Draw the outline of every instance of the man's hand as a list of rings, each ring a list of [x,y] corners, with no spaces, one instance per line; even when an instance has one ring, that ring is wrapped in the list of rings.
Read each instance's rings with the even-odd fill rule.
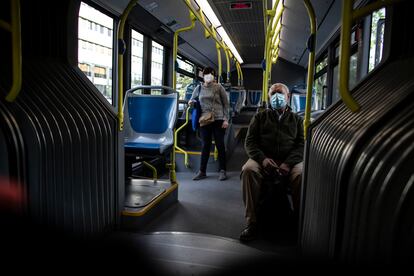
[[[269,158],[266,158],[262,161],[262,165],[266,172],[270,174],[272,174],[272,172],[278,171],[279,167],[273,159]]]
[[[224,120],[222,124],[222,128],[224,128],[224,129],[228,128],[229,125],[227,120]]]
[[[282,163],[279,167],[279,173],[283,176],[287,176],[289,174],[290,170],[291,169],[289,165],[285,163]]]

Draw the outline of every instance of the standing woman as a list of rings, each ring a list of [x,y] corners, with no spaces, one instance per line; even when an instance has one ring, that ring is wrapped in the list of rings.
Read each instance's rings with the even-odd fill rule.
[[[199,180],[207,177],[206,173],[207,163],[209,158],[212,141],[212,136],[214,135],[215,144],[218,150],[219,168],[219,180],[223,180],[227,179],[226,172],[226,163],[224,139],[225,131],[228,126],[228,116],[229,104],[226,93],[222,85],[217,83],[214,78],[215,72],[211,67],[206,67],[203,72],[204,83],[198,87],[194,89],[192,96],[189,102],[190,106],[194,102],[196,97],[198,96],[202,112],[201,117],[210,112],[214,112],[214,121],[206,125],[200,127],[200,133],[202,141],[202,150],[200,168],[193,180]]]

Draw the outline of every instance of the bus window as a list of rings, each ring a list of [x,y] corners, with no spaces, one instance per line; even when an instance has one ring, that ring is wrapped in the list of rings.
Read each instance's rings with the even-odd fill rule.
[[[177,64],[178,66],[176,76],[177,76],[176,89],[179,93],[179,99],[180,99],[184,100],[186,95],[187,90],[191,90],[192,89],[188,89],[193,87],[193,85],[190,85],[195,81],[194,78],[194,64],[190,62],[183,59],[182,57],[178,56],[177,60]]]
[[[358,57],[358,53],[354,53],[350,58],[350,62],[349,83],[349,89],[353,89],[357,83],[357,69]],[[340,99],[339,88],[339,68],[337,64],[334,68],[333,73],[333,86],[332,103],[334,103],[338,100]]]
[[[314,83],[314,87],[315,93],[314,97],[315,101],[312,104],[312,110],[318,110],[325,109],[326,107],[326,99],[327,77],[327,72],[328,58],[326,55],[321,61],[316,64],[316,71]]]
[[[340,98],[339,91],[339,67],[340,66],[336,65],[333,70],[333,87],[332,92],[333,90],[332,97],[332,103],[333,103],[337,102]]]
[[[371,27],[370,44],[369,67],[369,72],[376,67],[377,64],[381,61],[383,48],[385,14],[386,12],[384,7],[372,13]]]
[[[113,64],[112,52],[113,46],[113,19],[90,6],[82,2],[79,11],[78,38],[78,66],[95,86],[105,97],[109,103],[112,103],[112,73],[111,75]]]
[[[313,108],[313,110],[317,110],[326,109],[326,97],[327,77],[327,73],[324,73],[324,74],[317,78],[314,85],[315,89],[315,100]]]
[[[328,63],[328,57],[325,57],[321,62],[317,63],[315,73],[316,74],[323,70],[324,69],[325,69]]]
[[[176,89],[179,93],[179,99],[183,100],[185,97],[186,91],[188,86],[194,82],[194,79],[180,73],[175,73],[177,74],[177,78]]]
[[[152,45],[151,66],[151,85],[162,85],[163,81],[163,69],[164,51],[164,47],[154,41],[152,41]]]
[[[183,60],[182,60],[179,56],[177,60],[179,69],[183,70],[189,73],[194,74],[193,71],[194,73],[194,64],[191,63],[187,61]]]
[[[350,61],[349,80],[349,88],[352,89],[354,88],[357,83],[357,73],[358,57],[358,53],[356,53],[351,56]]]
[[[143,35],[139,33],[134,30],[132,30],[131,35],[131,87],[142,85],[143,71]]]

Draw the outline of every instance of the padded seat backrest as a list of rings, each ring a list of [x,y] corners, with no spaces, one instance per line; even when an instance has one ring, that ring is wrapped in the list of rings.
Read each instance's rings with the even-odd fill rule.
[[[144,151],[149,149],[156,150],[161,154],[167,148],[173,144],[173,131],[177,116],[177,109],[178,93],[160,95],[136,94],[128,93],[126,99],[124,110],[125,147],[129,149],[133,148],[137,151],[143,150]]]
[[[250,90],[249,89],[248,94],[249,105],[256,106],[259,104],[261,98],[262,92],[261,90]]]

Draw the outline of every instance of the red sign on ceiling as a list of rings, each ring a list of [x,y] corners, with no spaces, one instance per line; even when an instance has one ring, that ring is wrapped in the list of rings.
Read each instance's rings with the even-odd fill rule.
[[[230,3],[230,9],[233,10],[247,9],[251,9],[252,7],[252,2],[232,2],[234,3]]]

